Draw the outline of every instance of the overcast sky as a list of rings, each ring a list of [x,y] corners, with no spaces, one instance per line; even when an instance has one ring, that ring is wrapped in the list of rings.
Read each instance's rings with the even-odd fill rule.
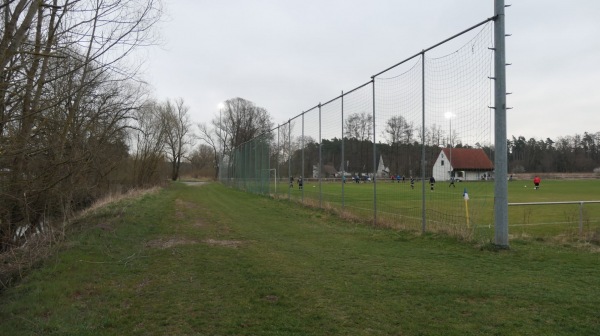
[[[153,85],[155,98],[161,100],[182,97],[189,107],[193,122],[208,122],[218,115],[218,103],[237,96],[246,99],[269,110],[275,124],[281,124],[321,102],[327,101],[370,80],[371,76],[493,15],[494,0],[399,0],[345,1],[220,0],[164,0],[167,14],[160,28],[163,45],[151,48],[145,67],[145,79]],[[507,0],[506,18],[507,52],[507,91],[514,93],[508,97],[508,135],[541,139],[600,131],[600,0],[559,1],[555,0]]]

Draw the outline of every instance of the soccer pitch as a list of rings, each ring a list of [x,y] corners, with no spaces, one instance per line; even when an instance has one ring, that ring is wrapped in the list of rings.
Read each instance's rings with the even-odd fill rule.
[[[337,209],[366,220],[371,220],[376,217],[377,223],[411,230],[422,230],[423,187],[420,181],[416,181],[413,190],[408,180],[398,183],[383,179],[375,183],[362,183],[331,181],[321,183],[317,180],[305,180],[302,191],[296,183],[291,189],[287,183],[278,183],[276,193],[279,198],[287,198],[320,207]],[[476,236],[492,237],[494,233],[494,181],[458,182],[454,188],[446,181],[436,182],[434,190],[430,189],[429,182],[425,186],[426,230],[436,230],[470,232]],[[581,224],[584,237],[594,236],[600,228],[600,203],[574,204],[509,205],[509,231],[511,235],[543,237],[561,235],[578,236]],[[532,181],[516,180],[508,182],[508,191],[509,203],[579,202],[600,201],[600,180],[589,180],[543,180],[539,190],[534,190]],[[273,184],[269,193],[275,193]],[[464,197],[465,190],[468,194],[468,201]]]

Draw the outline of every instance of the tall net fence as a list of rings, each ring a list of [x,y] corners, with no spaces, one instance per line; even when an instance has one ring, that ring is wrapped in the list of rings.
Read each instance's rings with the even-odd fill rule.
[[[393,226],[418,230],[432,229],[450,231],[456,230],[488,235],[493,233],[493,199],[494,191],[492,95],[493,79],[493,24],[488,20],[457,36],[418,54],[372,77],[370,81],[327,102],[318,104],[274,129],[240,146],[222,158],[220,173],[220,182],[254,193],[265,194],[343,211],[358,217]]]

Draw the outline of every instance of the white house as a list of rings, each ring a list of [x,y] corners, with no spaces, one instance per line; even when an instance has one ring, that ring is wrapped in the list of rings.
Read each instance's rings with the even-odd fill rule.
[[[379,177],[388,177],[389,175],[389,168],[385,166],[382,155],[380,155],[379,161],[377,167],[376,176]]]
[[[488,179],[491,177],[494,170],[493,164],[483,149],[463,148],[443,148],[440,152],[437,159],[434,164],[432,174],[436,181],[445,181],[449,180],[451,176],[463,181],[472,181]]]

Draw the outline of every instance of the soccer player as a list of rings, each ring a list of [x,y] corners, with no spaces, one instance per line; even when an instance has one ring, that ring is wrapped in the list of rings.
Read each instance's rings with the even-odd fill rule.
[[[411,176],[410,179],[410,183],[411,189],[414,189],[414,184],[415,180],[413,176]]]
[[[541,178],[540,177],[536,175],[533,180],[534,185],[534,189],[536,190],[539,189],[539,186],[541,182]]]
[[[455,179],[452,175],[450,178],[450,181],[449,188],[450,186],[455,187]]]
[[[430,184],[430,190],[432,191],[434,190],[435,182],[436,182],[433,176],[431,176],[429,180]]]

